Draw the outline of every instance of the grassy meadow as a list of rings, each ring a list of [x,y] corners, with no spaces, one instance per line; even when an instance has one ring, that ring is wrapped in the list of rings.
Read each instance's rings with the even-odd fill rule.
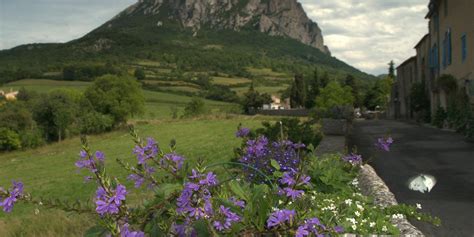
[[[229,160],[233,157],[233,148],[239,146],[241,141],[233,136],[239,123],[249,127],[258,127],[266,117],[251,117],[228,114],[239,109],[239,105],[228,103],[208,100],[204,100],[210,113],[206,117],[195,119],[172,119],[172,111],[177,108],[178,116],[182,115],[185,105],[193,98],[170,93],[143,90],[146,101],[146,112],[141,116],[133,118],[131,122],[136,124],[136,128],[142,137],[155,137],[164,148],[174,138],[177,142],[177,151],[186,157],[189,162],[193,163],[199,158],[204,159],[207,164]],[[92,183],[85,183],[83,178],[87,173],[83,171],[79,173],[74,165],[80,149],[80,141],[79,136],[38,148],[0,154],[0,186],[5,187],[10,186],[12,180],[22,180],[25,184],[25,190],[35,196],[49,198],[56,198],[73,202],[77,200],[89,201],[94,195],[96,186]],[[0,213],[0,236],[83,236],[85,230],[92,226],[97,220],[95,216],[73,214],[55,210],[49,210],[30,205],[19,204],[15,207],[13,212],[9,214]],[[116,163],[115,159],[119,158],[135,164],[136,160],[132,153],[133,143],[126,129],[89,137],[89,141],[93,150],[100,150],[105,152],[108,172],[126,183],[130,191],[129,198],[131,202],[138,203],[143,199],[144,190],[133,190],[133,185],[126,181],[126,172]],[[83,91],[91,83],[85,82],[63,81],[40,79],[29,79],[9,83],[0,88],[7,91],[11,89],[16,90],[22,87],[39,92],[48,92],[55,89],[67,89]]]
[[[80,139],[76,137],[61,142],[48,145],[37,149],[0,154],[0,174],[0,186],[9,186],[12,180],[22,180],[25,184],[25,190],[35,196],[50,198],[58,198],[69,201],[82,200],[88,200],[94,196],[96,186],[92,183],[85,183],[83,178],[88,172],[78,172],[73,163],[77,160],[80,147]],[[171,139],[177,139],[177,152],[185,156],[189,162],[193,163],[196,159],[201,158],[208,164],[229,160],[233,155],[233,148],[239,146],[241,141],[234,136],[236,127],[241,123],[249,127],[258,127],[262,121],[258,118],[237,116],[233,118],[213,118],[189,120],[174,120],[137,123],[136,128],[142,137],[155,137],[164,149]],[[71,214],[60,211],[40,209],[35,215],[35,206],[21,204],[16,206],[13,212],[9,214],[0,213],[0,236],[81,236],[96,220],[94,216]],[[116,163],[115,159],[119,158],[131,163],[135,163],[136,159],[132,154],[133,143],[127,131],[123,130],[100,135],[90,136],[89,141],[93,150],[100,150],[106,153],[106,162],[109,172],[124,182],[126,177],[126,172]],[[133,184],[125,182],[131,193],[129,197],[131,201],[136,203],[142,200],[142,190],[133,191]]]

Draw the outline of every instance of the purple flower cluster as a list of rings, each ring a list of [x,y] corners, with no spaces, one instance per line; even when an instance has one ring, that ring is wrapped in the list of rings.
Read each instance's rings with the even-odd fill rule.
[[[80,156],[80,160],[79,160],[74,164],[80,169],[85,168],[90,170],[91,172],[95,173],[98,171],[97,168],[99,164],[102,166],[105,160],[105,156],[104,153],[100,151],[96,151],[95,156],[89,156],[89,155],[86,151],[82,150],[81,149],[79,156]]]
[[[283,177],[279,179],[280,185],[282,186],[279,191],[280,196],[281,195],[285,195],[293,200],[295,200],[299,198],[304,194],[304,190],[300,190],[296,189],[302,186],[309,184],[310,178],[309,176],[303,175],[302,175],[298,177],[298,173],[293,170],[283,173]]]
[[[8,197],[2,200],[2,198],[0,195],[0,207],[3,207],[3,211],[6,212],[11,212],[15,203],[16,203],[23,193],[23,184],[22,182],[18,182],[12,181],[13,185],[11,189],[8,192]]]
[[[127,191],[126,190],[125,186],[124,186],[120,184],[115,188],[117,189],[109,191],[112,193],[107,193],[105,189],[101,187],[98,188],[96,192],[96,212],[100,214],[100,215],[111,214],[116,214],[119,212],[119,208],[122,204],[122,203],[126,198]]]
[[[362,157],[361,155],[357,155],[357,154],[352,153],[350,154],[349,154],[342,158],[345,161],[355,166],[356,165],[361,165],[363,160],[362,161]]]
[[[230,200],[229,201],[233,203],[236,206],[242,208],[240,209],[245,209],[245,205],[246,206],[244,201],[240,200],[236,199],[238,198],[232,197],[228,199]]]
[[[326,226],[322,224],[318,218],[310,218],[312,219],[305,220],[304,224],[298,227],[297,231],[295,236],[298,237],[311,236],[309,235],[314,234],[314,236],[320,237],[327,236],[322,233],[322,232],[326,232],[330,230],[326,228]],[[342,228],[337,226],[331,231],[338,233],[342,233],[343,229]]]
[[[390,152],[390,147],[393,143],[394,141],[392,137],[387,137],[389,138],[378,138],[377,143],[375,145],[380,149],[384,151]]]
[[[235,136],[239,138],[243,138],[248,136],[250,134],[250,130],[249,128],[241,127],[243,128],[238,128],[240,129],[236,132]]]
[[[209,219],[213,214],[213,210],[211,200],[211,194],[208,188],[215,186],[218,182],[216,178],[216,175],[210,172],[206,175],[201,174],[195,170],[192,170],[192,175],[189,177],[192,182],[189,182],[185,184],[181,194],[177,200],[177,210],[178,214],[185,214],[188,218],[201,219]]]
[[[244,149],[244,153],[239,161],[253,167],[267,174],[271,174],[276,170],[271,164],[271,160],[277,161],[280,166],[280,170],[283,171],[296,170],[300,163],[300,158],[298,153],[298,149],[303,148],[305,144],[296,144],[290,141],[269,142],[268,138],[261,136],[254,140],[248,140]],[[255,178],[255,172],[251,170],[245,170],[248,171],[248,175],[251,180]]]
[[[175,173],[180,170],[181,170],[182,167],[184,162],[184,158],[183,157],[178,155],[175,153],[171,153],[163,156],[164,157],[160,160],[160,164],[162,168],[171,170],[174,174]]]
[[[188,220],[183,224],[178,224],[174,223],[172,227],[173,233],[174,231],[173,236],[184,237],[197,237],[198,235],[196,230],[190,225],[190,221]]]
[[[270,228],[276,227],[282,225],[286,222],[290,225],[293,221],[296,215],[296,213],[294,210],[290,210],[284,209],[282,210],[278,210],[272,213],[268,219],[267,222],[267,227]]]
[[[138,164],[145,164],[146,160],[155,158],[158,154],[159,153],[159,149],[158,145],[154,139],[152,138],[147,138],[147,142],[145,146],[140,146],[138,145],[134,147],[133,153],[137,156],[138,162]]]
[[[126,223],[120,228],[120,231],[121,237],[145,237],[145,236],[144,232],[138,231],[130,231],[129,229],[129,225],[130,224]]]
[[[222,216],[220,219],[214,220],[213,225],[215,229],[222,232],[223,231],[229,229],[232,225],[233,222],[240,222],[241,218],[240,216],[239,216],[235,213],[231,211],[230,212],[230,208],[227,208],[222,205],[219,208],[219,212],[220,216]]]
[[[133,172],[134,171],[136,172],[131,174],[126,178],[129,180],[134,182],[134,187],[136,188],[140,188],[141,186],[145,181],[145,177],[148,177],[152,175],[156,170],[152,167],[148,166],[147,164],[143,164],[143,169],[141,172],[137,172],[136,168],[132,168]],[[152,184],[150,184],[149,187],[152,187]]]

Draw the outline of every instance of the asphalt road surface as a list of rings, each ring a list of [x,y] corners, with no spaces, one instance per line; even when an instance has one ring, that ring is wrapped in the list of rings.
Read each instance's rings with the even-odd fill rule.
[[[410,221],[427,236],[453,237],[462,236],[474,237],[474,143],[469,143],[464,140],[463,136],[456,133],[397,121],[385,120],[371,121],[356,121],[349,142],[352,147],[357,147],[359,153],[366,159],[372,157],[373,161],[369,162],[395,195],[400,203],[414,204],[420,203],[424,211],[441,218],[442,222],[442,227],[435,227],[429,224]],[[421,174],[428,174],[436,177],[437,183],[431,191],[425,194],[408,189],[408,182],[409,178]],[[389,153],[377,151],[374,147],[376,139],[385,135],[391,135],[395,141]]]

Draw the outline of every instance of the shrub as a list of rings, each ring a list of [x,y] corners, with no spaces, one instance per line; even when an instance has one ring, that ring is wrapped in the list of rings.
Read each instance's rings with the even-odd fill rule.
[[[431,113],[430,108],[430,104],[429,95],[426,90],[425,85],[423,82],[416,82],[412,87],[410,93],[411,109],[412,107],[413,113],[414,112],[418,113],[417,120],[422,120],[425,122],[430,122],[430,115]]]
[[[272,141],[277,141],[283,139],[287,139],[293,141],[298,142],[316,147],[318,146],[322,139],[323,135],[319,128],[311,121],[303,122],[296,118],[285,118],[280,121],[275,123],[267,122],[262,123],[263,128],[256,129],[257,136],[262,135],[266,137]]]
[[[81,115],[79,119],[80,132],[83,134],[88,134],[99,133],[109,131],[113,128],[114,124],[114,120],[112,116],[108,115],[106,115],[93,111],[91,111]]]
[[[432,122],[433,125],[439,128],[443,128],[444,126],[445,120],[446,122],[447,114],[443,107],[438,107],[434,116]]]
[[[128,77],[121,77],[110,75],[106,75],[96,79],[92,85],[87,88],[84,94],[85,98],[89,100],[95,111],[104,114],[112,116],[114,119],[114,126],[126,122],[129,117],[143,113],[144,109],[144,96],[139,84],[135,79]]]
[[[145,71],[141,68],[136,68],[138,69],[135,69],[134,75],[137,80],[144,80],[146,77]]]
[[[21,141],[19,136],[16,132],[11,130],[12,129],[4,128],[0,128],[0,151],[9,151],[16,150],[21,148]]]
[[[203,100],[197,97],[193,97],[191,101],[190,102],[186,104],[183,117],[188,118],[195,117],[203,114],[206,113],[206,108],[205,104]]]

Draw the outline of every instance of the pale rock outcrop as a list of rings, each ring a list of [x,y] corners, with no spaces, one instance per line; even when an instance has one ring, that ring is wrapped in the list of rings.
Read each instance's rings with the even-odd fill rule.
[[[197,35],[202,26],[206,25],[216,29],[230,29],[238,31],[246,27],[250,27],[273,36],[286,36],[297,40],[305,44],[319,49],[325,53],[330,54],[328,47],[324,45],[322,32],[318,25],[307,16],[301,4],[296,0],[140,0],[122,12],[113,19],[115,19],[125,16],[135,14],[156,15],[160,13],[161,9],[165,4],[168,17],[180,21],[182,25],[193,29],[195,35]]]

